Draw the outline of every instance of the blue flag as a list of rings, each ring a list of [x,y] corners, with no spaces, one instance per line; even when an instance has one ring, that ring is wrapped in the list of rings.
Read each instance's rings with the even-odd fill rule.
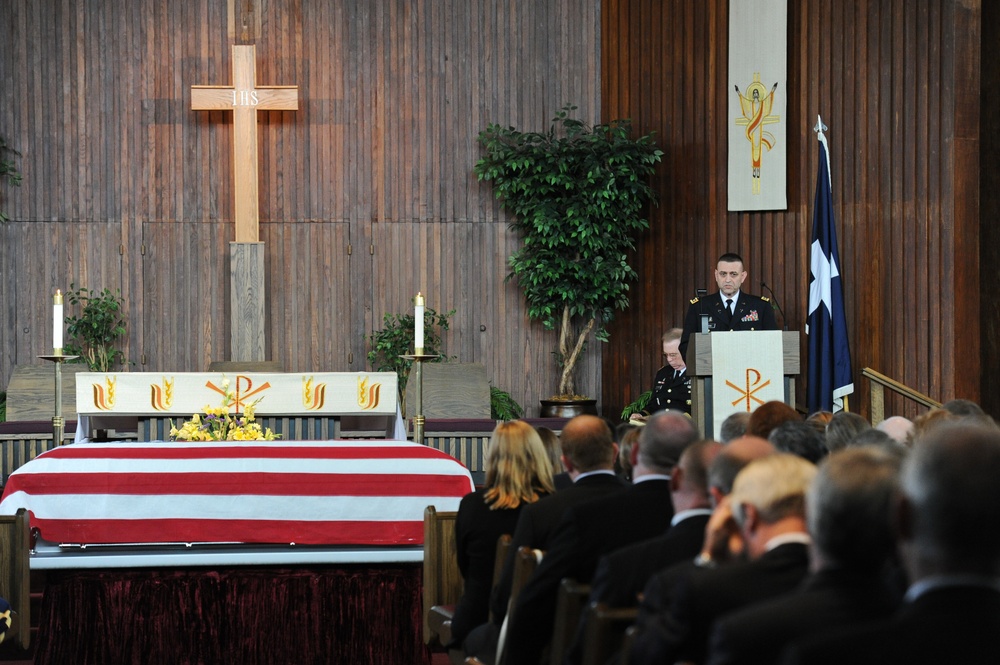
[[[823,410],[836,412],[843,409],[843,398],[854,392],[845,313],[842,282],[839,270],[840,261],[837,244],[832,201],[828,149],[825,135],[819,130],[819,164],[816,187],[810,269],[811,273],[806,331],[808,342],[807,406],[810,413]]]

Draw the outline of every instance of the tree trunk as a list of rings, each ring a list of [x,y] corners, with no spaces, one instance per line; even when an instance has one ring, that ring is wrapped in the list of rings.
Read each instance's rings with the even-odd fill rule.
[[[558,396],[575,395],[575,388],[574,371],[587,338],[596,324],[596,318],[591,318],[577,336],[571,347],[571,338],[573,334],[572,319],[568,305],[563,311],[562,323],[560,332],[559,351],[562,362],[562,371]]]

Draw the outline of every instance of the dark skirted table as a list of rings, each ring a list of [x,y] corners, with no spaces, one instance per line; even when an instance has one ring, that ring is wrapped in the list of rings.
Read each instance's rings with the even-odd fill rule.
[[[456,510],[460,497],[473,489],[470,474],[460,463],[434,449],[402,441],[75,444],[48,451],[14,472],[4,490],[0,514],[27,507],[36,541],[31,568],[46,571],[46,585],[35,657],[35,663],[172,663],[430,662],[421,634],[422,514],[428,504],[442,511]]]

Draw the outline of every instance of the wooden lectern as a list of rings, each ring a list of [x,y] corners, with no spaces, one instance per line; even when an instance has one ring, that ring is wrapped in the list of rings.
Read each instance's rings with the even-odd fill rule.
[[[714,431],[715,414],[713,410],[713,391],[717,388],[713,368],[714,356],[713,339],[718,340],[721,335],[745,335],[761,337],[763,343],[776,333],[780,334],[781,354],[783,368],[784,402],[795,407],[795,378],[800,372],[800,333],[796,331],[754,331],[752,332],[733,332],[695,333],[690,336],[687,352],[687,373],[692,379],[691,414],[704,437],[711,438],[718,434]],[[753,358],[740,358],[750,366],[753,362]]]

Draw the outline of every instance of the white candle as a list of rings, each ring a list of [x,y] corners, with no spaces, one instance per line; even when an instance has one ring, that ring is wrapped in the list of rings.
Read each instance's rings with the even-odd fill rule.
[[[414,345],[415,351],[415,355],[422,355],[424,344],[424,316],[425,304],[423,294],[418,292],[415,299],[415,341]]]
[[[63,346],[63,325],[64,321],[63,310],[63,296],[58,288],[54,297],[53,314],[53,347],[55,355],[61,355],[61,350]]]

